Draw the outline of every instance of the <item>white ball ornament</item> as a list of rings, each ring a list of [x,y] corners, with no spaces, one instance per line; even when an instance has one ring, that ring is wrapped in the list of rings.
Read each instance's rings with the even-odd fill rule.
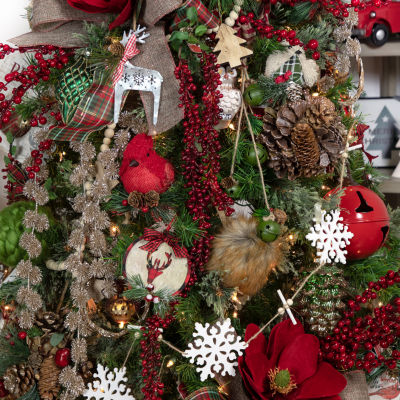
[[[109,146],[106,144],[102,144],[100,147],[100,151],[103,152],[107,151],[108,149],[109,151]]]
[[[106,126],[111,129],[115,129],[116,127],[116,123],[113,123]]]
[[[235,23],[235,22],[231,17],[227,17],[225,20],[225,24],[229,26],[229,27],[233,27]]]
[[[236,20],[238,17],[238,13],[236,11],[232,10],[229,15],[229,17],[233,19],[234,20]]]
[[[106,137],[103,139],[103,144],[110,145],[111,141],[111,139]]]
[[[104,133],[104,136],[107,138],[112,138],[115,134],[114,130],[110,128],[107,128]]]
[[[241,8],[241,6],[237,5],[236,4],[233,8],[233,10],[237,12],[238,14],[240,12]]]
[[[219,30],[219,26],[218,26],[214,28],[213,27],[212,32],[217,33]]]
[[[242,6],[243,4],[243,0],[234,0],[234,3],[237,5]]]

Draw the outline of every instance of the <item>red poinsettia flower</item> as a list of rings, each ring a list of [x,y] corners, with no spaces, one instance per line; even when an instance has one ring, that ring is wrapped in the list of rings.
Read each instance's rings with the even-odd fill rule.
[[[319,340],[313,335],[305,333],[303,327],[299,321],[296,326],[288,319],[276,325],[272,330],[268,344],[264,335],[260,334],[250,342],[244,356],[239,358],[239,370],[242,376],[244,384],[252,400],[308,400],[312,399],[329,400],[340,400],[340,395],[347,383],[343,375],[328,363],[319,361]],[[246,341],[258,332],[259,328],[255,324],[251,324],[247,327],[245,337]]]

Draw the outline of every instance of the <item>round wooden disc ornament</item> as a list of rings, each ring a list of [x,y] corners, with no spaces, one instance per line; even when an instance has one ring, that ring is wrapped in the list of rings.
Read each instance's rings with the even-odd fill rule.
[[[178,239],[171,234],[168,230],[161,232],[151,229],[145,229],[144,235],[130,245],[125,255],[124,264],[124,274],[127,278],[139,275],[145,285],[154,285],[152,291],[155,292],[162,289],[166,289],[174,295],[179,294],[184,288],[188,282],[190,277],[190,272],[188,262],[188,255],[187,250],[178,244]]]

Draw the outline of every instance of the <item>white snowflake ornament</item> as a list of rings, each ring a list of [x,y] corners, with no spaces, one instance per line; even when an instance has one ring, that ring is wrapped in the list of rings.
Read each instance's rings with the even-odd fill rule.
[[[237,359],[243,352],[243,350],[247,347],[247,343],[243,342],[234,329],[231,324],[231,320],[229,318],[222,322],[219,321],[212,325],[207,322],[204,326],[199,323],[195,323],[195,330],[193,334],[194,340],[187,346],[189,347],[183,354],[185,358],[190,358],[190,362],[199,366],[196,370],[200,373],[200,377],[201,381],[205,381],[209,377],[214,378],[215,374],[236,376],[234,367],[238,366]]]
[[[343,219],[340,215],[340,210],[335,210],[328,213],[324,210],[321,211],[321,216],[318,220],[314,217],[315,225],[310,230],[311,232],[305,237],[312,242],[311,245],[317,248],[317,255],[321,264],[325,263],[338,262],[346,265],[346,259],[345,255],[347,254],[346,246],[350,243],[350,239],[354,236],[352,232],[348,231],[348,227],[340,223]]]
[[[93,376],[96,380],[92,383],[88,383],[88,388],[83,395],[89,400],[93,399],[100,400],[136,400],[130,394],[130,389],[126,387],[127,377],[125,376],[126,368],[118,369],[116,368],[112,371],[98,363],[97,371]]]

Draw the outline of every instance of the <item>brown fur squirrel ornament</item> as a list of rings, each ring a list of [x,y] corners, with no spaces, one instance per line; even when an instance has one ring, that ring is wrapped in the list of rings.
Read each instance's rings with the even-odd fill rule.
[[[250,218],[239,216],[236,218],[227,218],[220,232],[216,236],[213,242],[211,256],[207,266],[207,271],[221,271],[225,287],[237,288],[242,296],[252,296],[258,292],[265,284],[271,271],[281,264],[284,259],[285,238],[281,236],[273,242],[264,242],[257,235],[257,230],[258,220],[252,217]]]

